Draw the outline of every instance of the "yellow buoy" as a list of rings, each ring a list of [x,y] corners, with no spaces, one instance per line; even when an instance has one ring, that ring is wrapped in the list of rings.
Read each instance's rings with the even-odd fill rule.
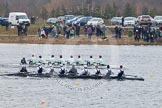
[[[152,78],[156,76],[154,74],[150,74],[151,79]]]
[[[75,82],[75,86],[79,86],[79,82]]]
[[[41,104],[43,105],[47,102],[45,100],[41,100]]]

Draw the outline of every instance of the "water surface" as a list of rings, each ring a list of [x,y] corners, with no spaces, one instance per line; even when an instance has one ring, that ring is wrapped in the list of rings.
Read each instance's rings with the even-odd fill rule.
[[[30,78],[8,77],[0,76],[0,102],[1,108],[161,108],[162,106],[162,71],[161,67],[162,59],[162,46],[124,46],[90,45],[55,45],[15,44],[0,44],[0,74],[17,72],[20,69],[13,67],[17,65],[22,57],[30,58],[33,53],[38,56],[41,55],[47,60],[53,53],[57,59],[61,53],[64,58],[69,58],[70,55],[74,55],[75,59],[80,54],[84,59],[88,59],[91,54],[96,60],[100,54],[102,55],[106,63],[114,66],[118,66],[122,63],[125,68],[125,73],[132,75],[138,75],[144,77],[146,81],[119,81],[113,80],[109,81],[105,80],[76,80],[53,78],[45,79],[39,78]],[[41,104],[41,101],[45,101],[45,104]],[[118,70],[112,70],[115,72]]]

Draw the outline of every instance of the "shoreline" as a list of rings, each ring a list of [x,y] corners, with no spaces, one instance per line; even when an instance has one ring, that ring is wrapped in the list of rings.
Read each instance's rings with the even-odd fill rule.
[[[162,45],[162,39],[160,39],[157,41],[150,43],[151,42],[146,42],[142,40],[141,40],[138,42],[134,41],[134,38],[132,37],[128,37],[124,35],[121,39],[117,39],[113,37],[109,36],[105,39],[99,38],[101,37],[92,36],[92,39],[90,40],[85,36],[81,35],[80,37],[76,37],[72,39],[66,39],[66,38],[62,36],[55,38],[50,37],[46,39],[40,38],[39,37],[35,35],[25,36],[19,36],[19,37],[15,35],[5,36],[0,35],[0,43],[11,43],[28,44],[57,44],[74,45]]]

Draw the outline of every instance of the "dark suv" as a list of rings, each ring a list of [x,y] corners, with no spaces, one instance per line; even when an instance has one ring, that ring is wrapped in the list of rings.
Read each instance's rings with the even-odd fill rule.
[[[3,26],[9,26],[8,18],[3,17],[5,18],[0,18],[0,25]]]

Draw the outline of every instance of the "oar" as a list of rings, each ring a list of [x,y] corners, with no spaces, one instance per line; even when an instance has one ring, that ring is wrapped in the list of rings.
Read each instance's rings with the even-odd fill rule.
[[[126,76],[138,77],[139,76],[133,75],[123,75]]]

